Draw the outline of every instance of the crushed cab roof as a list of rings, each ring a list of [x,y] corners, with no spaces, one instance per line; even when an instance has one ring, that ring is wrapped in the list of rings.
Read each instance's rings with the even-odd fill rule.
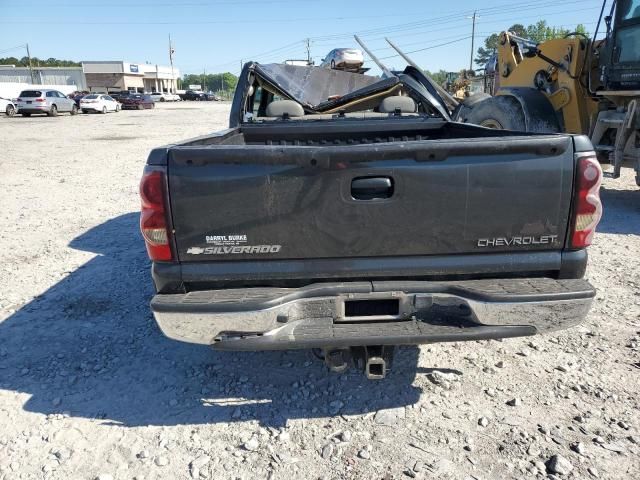
[[[401,82],[396,76],[384,79],[362,74],[311,66],[301,66],[281,64],[255,64],[254,71],[263,79],[308,109],[321,111],[327,108],[331,108],[336,101],[326,100],[333,97],[342,101],[372,94],[379,90],[386,90]]]

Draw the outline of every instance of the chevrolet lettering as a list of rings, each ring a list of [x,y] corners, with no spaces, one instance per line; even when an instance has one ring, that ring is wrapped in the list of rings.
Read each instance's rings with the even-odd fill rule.
[[[511,246],[543,245],[554,244],[557,240],[559,235],[543,235],[538,237],[532,236],[499,237],[493,238],[484,238],[478,239],[477,244],[478,247],[488,247]]]

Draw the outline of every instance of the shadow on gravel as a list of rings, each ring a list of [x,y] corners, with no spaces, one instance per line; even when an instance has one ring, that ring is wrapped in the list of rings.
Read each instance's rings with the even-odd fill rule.
[[[640,190],[617,190],[601,188],[600,194],[603,202],[604,213],[602,219],[597,228],[597,232],[617,234],[629,234],[640,235]]]
[[[71,242],[70,247],[98,255],[0,323],[0,388],[29,394],[24,410],[45,414],[62,413],[77,417],[94,418],[103,423],[129,426],[213,423],[257,419],[265,426],[284,426],[288,419],[330,416],[336,414],[361,414],[387,408],[407,406],[418,402],[422,390],[412,385],[417,371],[418,348],[404,348],[397,352],[393,371],[385,381],[371,382],[354,370],[344,375],[331,374],[306,351],[239,353],[216,352],[207,347],[179,343],[163,337],[150,314],[148,303],[153,294],[146,255],[138,230],[138,213],[129,213],[113,219],[88,231]]]

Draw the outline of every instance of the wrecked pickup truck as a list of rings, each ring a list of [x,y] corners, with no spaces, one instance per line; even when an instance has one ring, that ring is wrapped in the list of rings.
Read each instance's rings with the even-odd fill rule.
[[[141,228],[152,263],[152,274],[157,292],[150,303],[155,319],[166,336],[223,350],[320,349],[329,367],[340,372],[355,359],[371,378],[383,378],[391,364],[393,346],[527,336],[569,327],[583,320],[596,292],[584,278],[587,250],[602,212],[599,191],[602,173],[587,136],[534,134],[492,130],[450,121],[447,107],[430,80],[412,66],[381,78],[335,70],[290,65],[249,63],[244,66],[231,108],[230,129],[152,150],[141,183]]]

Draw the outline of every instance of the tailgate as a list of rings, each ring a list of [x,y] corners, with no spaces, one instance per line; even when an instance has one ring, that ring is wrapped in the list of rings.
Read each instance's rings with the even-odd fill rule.
[[[365,145],[315,146],[224,145],[172,147],[168,161],[170,201],[178,256],[182,262],[271,259],[292,259],[432,255],[562,249],[569,219],[573,178],[574,158],[571,138],[567,136],[533,136],[522,137],[396,142]]]

